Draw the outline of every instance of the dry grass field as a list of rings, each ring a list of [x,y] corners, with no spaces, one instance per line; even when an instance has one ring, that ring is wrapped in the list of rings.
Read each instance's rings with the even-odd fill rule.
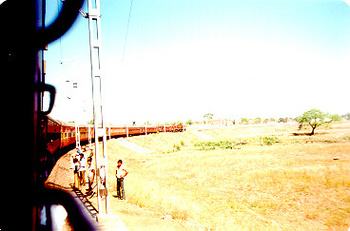
[[[163,215],[170,215],[193,229],[234,230],[240,229],[267,230],[347,230],[350,226],[350,122],[339,122],[316,130],[316,136],[294,135],[292,133],[302,133],[308,131],[297,131],[297,124],[240,125],[233,127],[216,128],[202,132],[213,137],[212,143],[224,141],[232,142],[232,148],[213,147],[204,142],[196,135],[189,131],[181,133],[163,133],[127,138],[128,141],[153,150],[152,154],[142,154],[134,152],[120,145],[114,140],[108,141],[108,165],[109,189],[112,194],[115,186],[114,170],[118,159],[123,159],[130,172],[126,180],[126,189],[127,203],[131,203]],[[272,143],[267,143],[265,137],[275,137]],[[333,160],[334,155],[340,160]]]

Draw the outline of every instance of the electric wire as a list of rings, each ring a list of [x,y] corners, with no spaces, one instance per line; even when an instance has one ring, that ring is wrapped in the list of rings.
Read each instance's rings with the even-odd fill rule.
[[[129,15],[128,18],[126,31],[124,43],[122,57],[122,63],[124,60],[125,52],[127,43],[128,35],[129,28],[130,26],[130,22],[132,10],[133,4],[133,0],[131,0],[129,11]]]

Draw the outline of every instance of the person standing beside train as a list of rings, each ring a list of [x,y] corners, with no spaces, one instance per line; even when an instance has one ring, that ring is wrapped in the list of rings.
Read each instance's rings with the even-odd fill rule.
[[[95,177],[95,169],[93,165],[92,164],[92,159],[90,156],[87,160],[87,168],[86,172],[87,176],[88,189],[87,190],[88,194],[92,191],[92,187]]]
[[[74,182],[73,187],[76,189],[80,189],[81,184],[80,175],[80,166],[79,155],[75,154],[72,157],[72,161],[74,176]]]
[[[85,156],[83,152],[82,152],[78,155],[80,155],[80,181],[81,185],[85,186],[86,182],[86,173],[85,175],[86,171],[86,160]]]
[[[123,165],[123,162],[120,158],[117,163],[116,173],[117,183],[117,196],[119,199],[124,200],[126,199],[125,194],[124,183],[124,179],[128,174],[129,173],[127,170],[125,165]]]

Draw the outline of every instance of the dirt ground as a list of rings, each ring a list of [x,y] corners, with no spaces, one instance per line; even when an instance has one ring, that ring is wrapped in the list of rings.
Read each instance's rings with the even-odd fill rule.
[[[110,206],[112,214],[117,214],[119,217],[130,230],[190,230],[191,228],[177,220],[171,219],[170,220],[162,219],[162,215],[158,214],[146,209],[138,207],[138,206],[130,204],[126,201],[121,201],[113,197],[110,200]]]
[[[104,223],[106,224],[101,224],[109,230],[120,230],[119,228],[115,228],[113,224],[113,220],[121,219],[122,221],[129,230],[188,230],[192,229],[188,225],[186,226],[177,220],[171,219],[162,219],[164,216],[143,208],[141,208],[135,205],[128,203],[128,201],[121,201],[114,197],[112,192],[109,196],[109,207],[110,209],[108,219],[104,219],[105,217],[101,216],[100,223]],[[72,150],[61,157],[57,162],[47,180],[45,184],[52,184],[62,186],[63,188],[70,189],[70,184],[73,183],[73,170],[70,169],[71,164],[70,161],[70,156],[76,150]],[[97,207],[97,200],[96,196],[91,199],[92,203]]]
[[[347,230],[349,226],[349,174],[350,122],[341,122],[317,130],[315,136],[306,136],[308,130],[298,131],[295,124],[284,124],[237,126],[230,128],[218,128],[202,132],[219,140],[231,138],[247,142],[236,149],[227,149],[199,150],[196,145],[202,138],[190,132],[167,134],[157,134],[128,138],[128,142],[153,150],[153,153],[138,153],[122,145],[114,139],[108,141],[108,162],[109,206],[110,219],[100,221],[105,222],[105,227],[113,227],[113,219],[117,217],[121,219],[129,230],[202,230],[210,229],[219,230],[255,229],[302,230]],[[56,163],[48,181],[66,187],[73,182],[73,173],[70,169],[69,152]],[[115,166],[118,159],[123,159],[130,172],[126,179],[126,191],[127,201],[121,201],[114,197],[115,191]],[[262,144],[262,136],[277,137],[279,141],[270,145]],[[161,219],[167,215],[172,215],[175,219]],[[96,204],[96,196],[91,201]],[[216,177],[210,177],[214,172]]]
[[[108,163],[109,179],[113,179],[113,171],[118,159],[122,159],[128,167],[130,174],[125,178],[128,202],[159,213],[172,215],[176,220],[194,226],[198,229],[233,230],[347,230],[349,226],[349,200],[350,122],[339,122],[317,130],[315,136],[305,135],[310,129],[298,131],[298,124],[267,124],[225,127],[220,127],[204,131],[207,135],[214,137],[212,141],[205,141],[199,136],[191,132],[177,133],[162,133],[126,138],[130,142],[155,151],[151,153],[139,153],[122,146],[115,140],[108,141]],[[196,144],[215,143],[231,139],[241,144],[232,149],[213,147],[199,146]],[[262,137],[275,138],[276,142],[269,145]],[[108,182],[111,187],[115,182]]]

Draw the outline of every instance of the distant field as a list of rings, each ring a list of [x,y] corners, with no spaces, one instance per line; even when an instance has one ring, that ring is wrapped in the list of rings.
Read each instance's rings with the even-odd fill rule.
[[[251,229],[295,229],[299,230],[312,229],[348,230],[350,222],[350,122],[341,122],[316,130],[316,136],[292,135],[292,133],[304,133],[308,130],[298,131],[296,124],[272,124],[216,128],[202,132],[213,137],[212,144],[232,143],[232,148],[224,146],[209,146],[196,135],[189,131],[182,133],[164,133],[128,138],[129,141],[155,151],[149,154],[139,154],[121,146],[114,140],[108,141],[108,162],[110,192],[112,192],[115,184],[114,171],[117,159],[123,159],[130,171],[126,181],[126,190],[128,202],[154,211],[164,215],[168,214],[194,228],[211,228],[215,230],[225,230],[242,228]],[[268,145],[264,140],[268,140],[272,137],[277,137],[272,144]],[[333,156],[338,156],[340,160],[333,160]]]

